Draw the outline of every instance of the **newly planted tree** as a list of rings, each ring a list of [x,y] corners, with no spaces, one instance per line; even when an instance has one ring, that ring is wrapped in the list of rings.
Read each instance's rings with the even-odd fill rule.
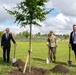
[[[28,49],[29,55],[29,73],[31,70],[31,58],[32,44],[31,38],[32,36],[32,25],[42,26],[37,22],[39,21],[43,21],[47,18],[45,16],[50,12],[52,12],[50,11],[54,9],[51,9],[47,11],[46,11],[45,7],[45,3],[49,0],[25,0],[16,5],[16,8],[15,6],[13,10],[9,10],[5,8],[9,14],[14,15],[16,19],[15,18],[15,22],[16,22],[20,25],[22,26],[20,27],[25,27],[27,25],[31,26],[30,27],[30,32],[29,45],[29,51]],[[25,73],[25,70],[24,71]]]

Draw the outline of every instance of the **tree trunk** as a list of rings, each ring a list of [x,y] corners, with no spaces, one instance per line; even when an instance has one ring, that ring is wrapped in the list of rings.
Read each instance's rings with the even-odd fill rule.
[[[32,24],[30,24],[30,33],[29,44],[29,73],[31,70],[31,57],[32,45],[32,40],[31,42],[32,38]]]
[[[29,44],[29,48],[27,57],[26,61],[23,72],[24,74],[25,72],[28,61],[29,58],[29,72],[31,72],[31,57],[32,45],[32,40],[31,42],[32,38],[32,24],[30,24],[30,33]]]

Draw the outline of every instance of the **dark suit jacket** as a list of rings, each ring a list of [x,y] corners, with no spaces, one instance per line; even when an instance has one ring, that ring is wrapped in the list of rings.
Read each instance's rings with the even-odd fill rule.
[[[72,48],[72,50],[76,50],[76,44],[73,43],[74,39],[74,35],[73,30],[70,34],[70,39],[69,43],[71,44]]]
[[[73,42],[73,38],[74,40],[73,35],[73,30],[70,34],[70,41],[69,42],[72,46]]]
[[[7,47],[11,47],[11,43],[10,42],[12,39],[13,43],[15,43],[15,41],[10,33],[7,40],[6,38],[6,34],[3,34],[1,40],[1,46]]]

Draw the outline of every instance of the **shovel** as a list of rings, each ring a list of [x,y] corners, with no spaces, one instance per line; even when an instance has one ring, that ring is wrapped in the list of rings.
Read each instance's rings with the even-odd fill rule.
[[[69,55],[68,66],[71,66],[72,62],[70,59],[70,48],[72,47],[69,47]]]
[[[50,64],[50,58],[47,58],[46,61],[47,64]]]
[[[46,63],[49,64],[50,64],[50,50],[48,50],[48,58],[46,59]]]
[[[16,56],[15,58],[16,52],[16,45],[14,45],[14,58],[12,59],[12,63],[15,63],[16,61]]]

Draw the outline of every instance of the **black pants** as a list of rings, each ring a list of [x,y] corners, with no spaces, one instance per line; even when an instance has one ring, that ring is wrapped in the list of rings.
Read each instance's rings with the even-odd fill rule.
[[[74,50],[75,57],[76,59],[76,50]]]
[[[3,58],[4,62],[9,62],[10,58],[10,47],[4,47],[3,50]]]
[[[72,50],[74,51],[75,57],[76,59],[76,44],[72,44]]]

